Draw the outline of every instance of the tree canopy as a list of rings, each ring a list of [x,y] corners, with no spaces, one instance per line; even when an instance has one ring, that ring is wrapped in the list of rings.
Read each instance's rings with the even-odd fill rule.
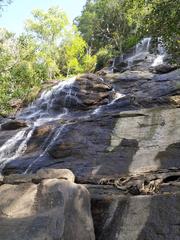
[[[78,27],[83,37],[93,49],[93,51],[97,52],[102,48],[108,48],[120,54],[134,44],[141,38],[146,36],[161,37],[168,50],[177,57],[179,52],[180,26],[180,0],[122,0],[114,0],[110,1],[106,0],[87,0],[81,15],[75,19],[75,23]]]
[[[75,26],[70,24],[66,15],[59,7],[51,7],[47,12],[37,9],[32,12],[32,17],[26,21],[25,27],[26,31],[17,37],[5,29],[0,29],[1,33],[0,42],[0,52],[1,56],[0,65],[0,79],[1,83],[0,96],[0,112],[11,110],[11,100],[20,100],[24,103],[31,101],[35,97],[42,86],[42,84],[54,79],[62,79],[68,76],[80,73],[85,71],[89,72],[94,70],[96,65],[96,56],[92,56],[88,49],[88,45],[82,37]]]
[[[83,72],[92,72],[96,69],[101,69],[110,58],[121,54],[138,42],[141,38],[149,36],[153,37],[156,41],[160,36],[166,47],[167,51],[172,54],[176,62],[179,62],[180,26],[180,0],[87,0],[80,16],[74,20],[74,24],[70,24],[68,18],[63,10],[58,7],[52,7],[45,11],[38,9],[33,10],[31,17],[26,21],[25,30],[19,37],[5,29],[0,28],[0,52],[1,56],[0,63],[0,81],[1,85],[0,92],[0,113],[13,110],[11,102],[19,100],[24,103],[31,101],[37,94],[42,87],[42,85],[50,80],[60,79]],[[9,0],[0,0],[0,10],[6,5],[12,1]]]

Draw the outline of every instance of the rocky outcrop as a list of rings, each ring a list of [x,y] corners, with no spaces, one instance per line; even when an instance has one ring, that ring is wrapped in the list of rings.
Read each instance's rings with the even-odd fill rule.
[[[22,120],[7,120],[7,121],[1,124],[0,127],[2,130],[14,130],[27,127],[28,126],[27,122],[26,122]]]
[[[25,239],[68,239],[94,239],[91,216],[89,212],[89,200],[88,189],[91,199],[91,206],[97,240],[159,240],[180,239],[179,227],[180,163],[180,69],[175,69],[170,65],[155,67],[153,63],[156,58],[155,54],[149,52],[149,39],[145,39],[143,45],[137,45],[133,56],[131,51],[117,60],[115,67],[119,66],[115,74],[110,68],[99,71],[98,75],[92,74],[86,74],[70,80],[67,84],[61,82],[51,90],[43,93],[32,105],[16,116],[19,121],[24,121],[29,127],[9,131],[3,127],[0,132],[0,170],[3,176],[0,180],[0,190],[3,197],[0,201],[2,224],[0,228],[0,238],[7,240]],[[12,234],[14,223],[18,224],[16,236]],[[8,238],[7,231],[17,238]],[[53,198],[53,205],[51,210],[48,206]],[[11,193],[15,194],[16,202],[12,197]],[[31,238],[25,237],[32,232]],[[30,200],[25,199],[28,194]]]
[[[180,69],[179,69],[166,74],[154,74],[148,71],[127,71],[123,73],[108,74],[104,77],[106,81],[110,81],[116,90],[123,94],[132,99],[132,105],[133,103],[138,107],[154,107],[154,106],[166,104],[166,105],[171,104],[171,96],[179,95],[180,89],[180,84],[179,86],[180,78]]]
[[[117,240],[115,239],[124,240],[152,240],[165,240],[174,239],[178,240],[180,237],[179,227],[180,215],[179,200],[180,202],[180,193],[173,194],[168,192],[167,194],[136,196],[125,196],[121,194],[117,194],[113,196],[104,195],[104,197],[94,194],[92,194],[92,211],[94,218],[94,223],[96,227],[95,231],[97,240]],[[101,191],[99,189],[97,192]]]
[[[73,174],[67,170],[54,170],[49,169],[45,170],[40,170],[36,175],[32,176],[26,175],[23,180],[22,176],[15,175],[13,183],[13,177],[9,178],[5,178],[0,188],[0,193],[1,197],[0,202],[0,219],[1,223],[0,228],[0,239],[7,240],[52,240],[61,239],[68,240],[72,239],[77,240],[95,240],[94,232],[90,208],[90,200],[88,191],[81,185],[73,184]]]
[[[159,74],[169,73],[170,72],[176,69],[178,67],[174,66],[173,66],[169,64],[160,64],[162,65],[158,65],[154,67],[154,71]]]
[[[4,173],[17,173],[26,171],[31,161],[30,171],[36,172],[39,168],[53,166],[56,168],[67,168],[73,171],[77,178],[86,182],[93,178],[93,180],[102,178],[104,176],[118,176],[125,173],[147,172],[152,170],[156,170],[161,168],[180,167],[179,157],[180,153],[179,142],[180,144],[180,112],[178,108],[154,108],[152,109],[128,111],[119,113],[105,111],[101,117],[97,116],[88,120],[69,122],[62,124],[55,122],[58,126],[51,130],[50,136],[55,136],[54,140],[47,146],[45,152],[39,157],[40,151],[42,151],[42,146],[36,145],[32,146],[31,140],[23,157],[18,158],[8,163],[4,169]],[[37,139],[42,139],[41,136]]]
[[[74,81],[71,86],[70,94],[67,94],[67,89],[65,88],[55,93],[52,100],[52,108],[57,109],[59,109],[59,107],[66,107],[72,109],[85,109],[100,105],[105,104],[112,100],[113,94],[111,93],[112,87],[108,84],[102,81],[104,80],[92,74],[86,74],[78,77]]]

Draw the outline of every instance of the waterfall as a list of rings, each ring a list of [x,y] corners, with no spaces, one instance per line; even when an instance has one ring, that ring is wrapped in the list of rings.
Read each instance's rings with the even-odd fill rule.
[[[135,52],[134,50],[133,55],[127,58],[128,67],[131,67],[136,59],[142,54],[144,53],[148,53],[149,51],[151,41],[151,37],[146,37],[148,38],[143,38],[140,42],[136,44],[135,48]]]
[[[27,129],[20,131],[12,137],[0,147],[0,175],[7,163],[14,160],[23,155],[27,148],[28,143],[32,136],[36,127],[37,127],[45,123],[53,121],[58,119],[62,119],[64,116],[68,115],[69,111],[68,112],[67,108],[62,107],[61,113],[58,112],[54,115],[50,110],[51,105],[55,95],[64,91],[66,93],[65,102],[72,93],[72,85],[76,79],[74,78],[69,79],[69,80],[61,82],[48,91],[44,91],[38,99],[24,110],[18,117],[19,119],[30,120],[32,121],[32,125]],[[26,171],[29,171],[34,164],[47,153],[48,146],[39,157],[33,161]],[[56,134],[52,140],[51,143],[59,136],[62,129],[60,129]],[[47,108],[41,110],[41,106],[46,104]],[[47,144],[46,140],[41,147],[42,149]]]
[[[32,161],[32,162],[27,168],[24,173],[25,174],[29,173],[34,165],[39,161],[41,161],[41,158],[43,161],[43,158],[46,154],[51,146],[58,138],[60,136],[66,125],[67,124],[63,124],[57,131],[57,133],[55,130],[55,134],[54,132],[53,137],[51,133],[49,135],[41,147],[42,149],[45,148],[41,154],[39,154],[41,155]],[[52,137],[52,140],[49,142],[50,138]],[[48,145],[48,141],[49,143]]]
[[[116,104],[119,104],[120,101],[130,101],[126,99],[126,95],[116,91],[112,98],[108,99],[104,105],[98,105],[94,108],[85,112],[81,108],[77,109],[78,111],[74,111],[72,107],[77,105],[81,107],[80,96],[82,92],[81,91],[79,95],[80,88],[78,84],[75,84],[75,77],[68,80],[59,82],[56,86],[52,87],[51,90],[46,90],[40,95],[41,96],[20,113],[17,115],[17,119],[22,119],[29,122],[30,127],[20,131],[17,133],[0,147],[0,174],[8,162],[16,159],[22,156],[26,152],[28,145],[28,143],[32,136],[36,128],[46,123],[49,123],[56,120],[60,120],[72,118],[77,119],[85,119],[92,116],[97,115],[101,112],[105,111],[104,112],[113,107],[116,108]],[[149,51],[151,43],[151,37],[145,38],[135,46],[133,53],[128,54],[114,59],[113,64],[113,68],[117,67],[116,66],[116,60],[118,65],[119,61],[123,61],[131,67],[135,60],[142,61],[143,65],[145,61],[145,63],[149,68],[149,62],[145,60],[149,55]],[[62,123],[60,128],[59,128],[48,136],[44,141],[40,147],[42,151],[39,157],[35,158],[26,170],[26,173],[32,170],[32,166],[39,161],[43,160],[43,158],[47,153],[52,143],[53,143],[59,138],[67,124]],[[166,53],[163,45],[161,39],[160,39],[157,47],[158,53],[153,63],[151,59],[152,66],[156,66],[163,63],[163,60]],[[103,83],[104,79],[99,78]],[[82,91],[87,92],[83,89]],[[87,95],[84,94],[83,97]]]
[[[65,105],[66,101],[67,101],[68,97],[72,95],[72,86],[75,80],[75,76],[65,81],[62,81],[55,86],[50,90],[49,90],[44,91],[38,99],[25,109],[17,116],[19,119],[28,120],[33,120],[34,124],[35,125],[39,125],[52,120],[61,118],[61,116],[68,112],[65,106],[60,107],[62,108],[57,110],[59,111],[54,110],[53,112],[52,108],[54,107],[52,107],[55,101],[59,96],[64,95],[65,95],[65,99],[64,104]]]
[[[162,39],[160,38],[158,38],[158,44],[157,49],[158,53],[155,59],[154,60],[154,61],[151,66],[154,67],[155,67],[164,63],[164,58],[166,55],[166,51],[164,46],[162,42]]]
[[[1,146],[0,151],[0,173],[1,173],[7,163],[19,157],[20,156],[25,152],[27,148],[27,144],[30,139],[31,138],[34,131],[34,129],[33,127],[30,131],[29,130],[23,130],[19,132],[16,134]]]
[[[148,38],[143,38],[137,45],[136,43],[135,50],[135,55],[136,55],[143,52],[149,52],[150,44],[151,41],[151,37],[146,37]]]

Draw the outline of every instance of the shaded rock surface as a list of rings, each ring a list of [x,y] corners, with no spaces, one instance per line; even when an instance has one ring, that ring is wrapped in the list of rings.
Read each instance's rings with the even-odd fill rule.
[[[154,68],[154,69],[156,73],[160,73],[161,74],[170,72],[176,69],[176,66],[172,66],[169,64],[162,64],[157,66]]]
[[[120,175],[126,173],[146,172],[163,168],[180,167],[179,157],[180,155],[180,112],[178,108],[172,108],[168,109],[160,108],[129,111],[119,113],[103,114],[101,118],[97,117],[81,121],[68,122],[62,125],[55,121],[56,126],[51,131],[50,135],[53,141],[44,146],[44,153],[42,148],[42,144],[38,144],[39,137],[41,142],[42,136],[37,137],[37,141],[28,141],[26,150],[23,155],[6,164],[3,172],[7,174],[12,173],[21,173],[27,170],[35,172],[40,168],[52,166],[56,168],[67,168],[72,170],[78,179],[86,181],[93,178],[98,180],[104,176]]]
[[[117,240],[115,239],[123,240],[153,240],[170,240],[168,239],[178,240],[180,237],[180,230],[179,226],[180,216],[180,208],[179,204],[180,198],[180,192],[176,194],[169,193],[163,195],[141,196],[129,196],[117,195],[112,198],[107,196],[103,198],[98,198],[94,195],[92,195],[92,211],[94,218],[94,223],[96,227],[96,240]]]
[[[3,130],[15,130],[21,128],[27,127],[28,126],[26,122],[22,120],[9,120],[5,122],[0,125],[0,128]]]
[[[46,172],[40,172],[36,175],[41,175],[43,178],[39,184],[35,184],[29,180],[27,175],[27,182],[17,184],[17,181],[12,184],[4,184],[0,186],[0,192],[1,196],[0,203],[1,208],[0,211],[0,239],[7,240],[21,240],[19,239],[28,240],[52,240],[61,239],[68,240],[72,239],[79,240],[83,239],[91,240],[95,239],[92,219],[90,209],[90,200],[88,191],[82,186],[66,180],[58,179],[53,177],[54,170],[46,170]],[[60,169],[58,176],[60,175],[68,178],[70,171],[64,169],[64,174]],[[49,177],[52,176],[52,179],[44,179],[45,175]],[[57,169],[55,174],[57,177]]]

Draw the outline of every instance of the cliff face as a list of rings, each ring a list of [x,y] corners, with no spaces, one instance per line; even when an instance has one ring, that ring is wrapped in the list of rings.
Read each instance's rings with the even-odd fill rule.
[[[136,46],[136,51],[118,59],[114,62],[113,69],[100,71],[98,75],[86,74],[54,87],[51,91],[46,92],[30,106],[18,115],[16,120],[9,120],[1,124],[0,139],[1,146],[0,151],[1,160],[0,168],[2,173],[0,190],[2,194],[0,217],[4,223],[0,227],[0,239],[8,240],[23,239],[68,239],[95,239],[92,221],[93,217],[96,240],[117,240],[160,240],[179,239],[180,208],[178,203],[180,199],[180,87],[180,70],[164,63],[156,66],[157,56],[149,52],[149,39],[146,39],[141,45]],[[67,172],[63,172],[63,177],[56,173],[61,169],[69,169],[75,174],[75,182],[79,184],[72,183]],[[18,221],[24,226],[18,230],[17,236],[12,233],[17,227]],[[47,208],[52,200],[55,204],[50,209],[52,214],[48,214]],[[46,174],[39,176],[39,169],[47,168]],[[91,200],[92,218],[89,210],[89,198]],[[82,229],[75,235],[71,234],[78,228]],[[42,230],[51,220],[47,231]],[[26,199],[26,195],[32,197],[32,201]],[[16,206],[22,203],[21,210]],[[14,217],[22,220],[14,221]],[[14,215],[10,212],[16,209]],[[11,227],[11,234],[7,233]],[[47,171],[53,171],[51,175]],[[63,205],[59,202],[65,201]],[[31,232],[32,227],[35,231]]]

